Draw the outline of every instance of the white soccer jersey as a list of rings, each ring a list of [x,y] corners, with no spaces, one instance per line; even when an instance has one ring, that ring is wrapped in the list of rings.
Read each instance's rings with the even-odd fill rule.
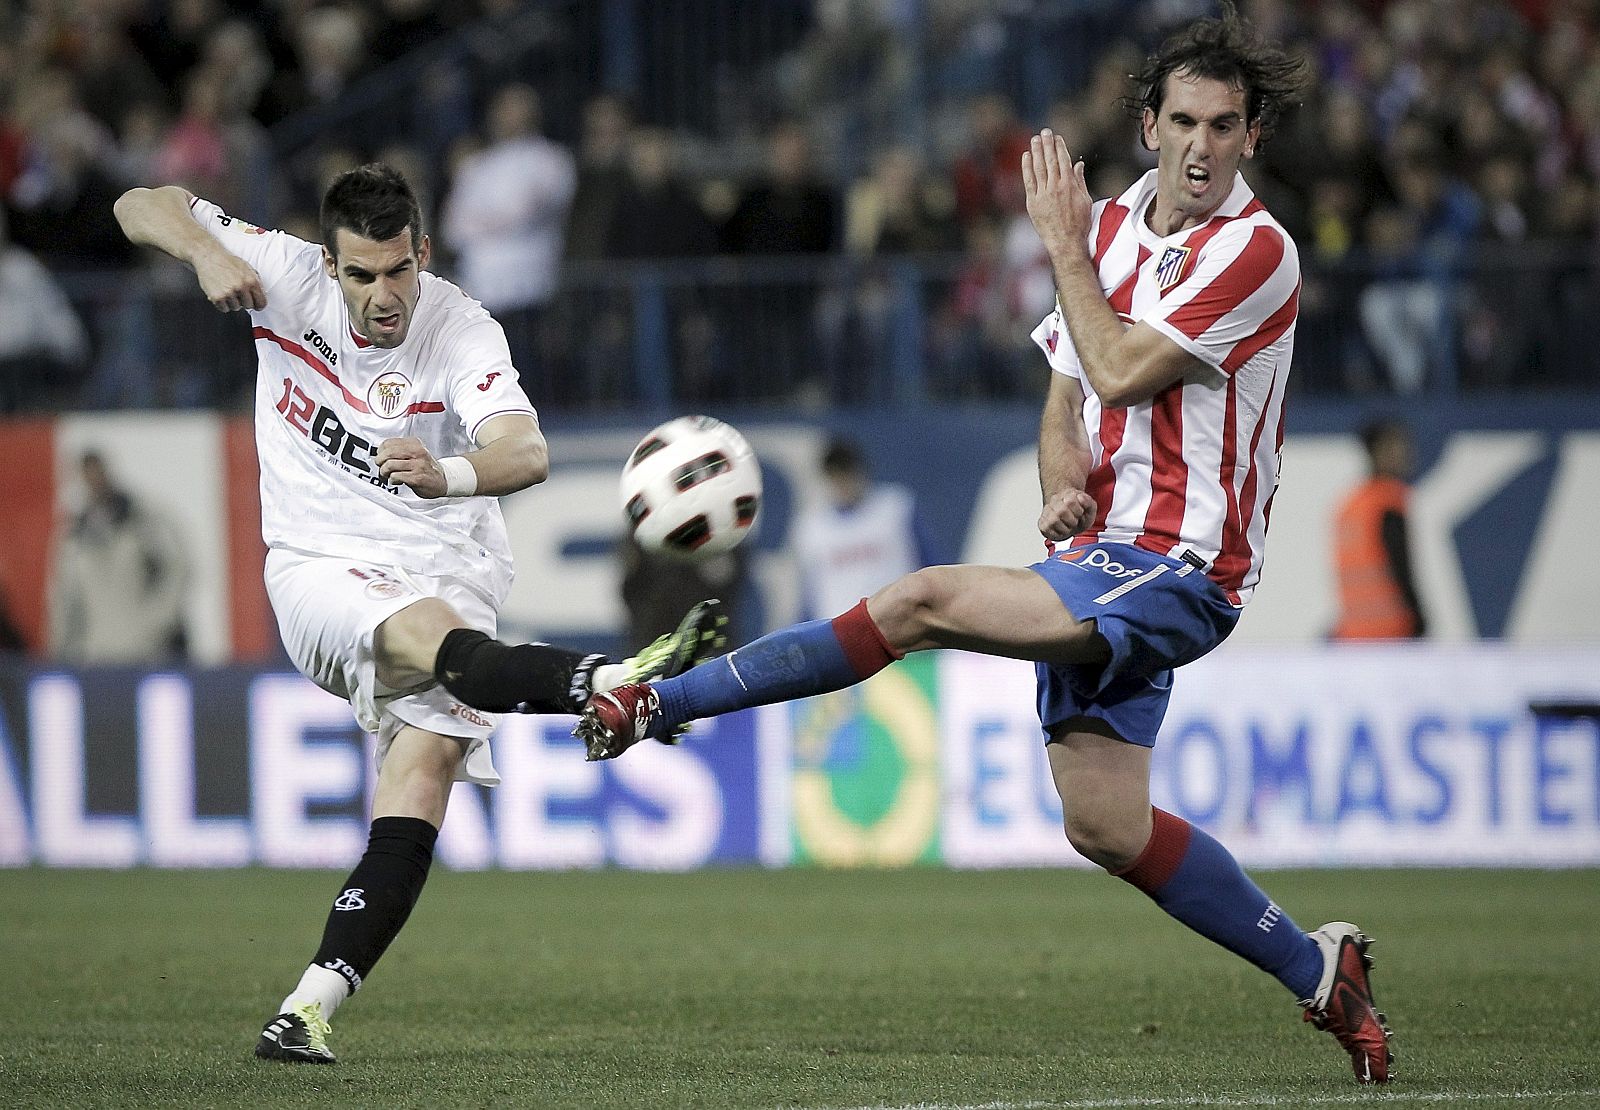
[[[512,571],[508,539],[497,498],[483,496],[424,499],[407,487],[383,483],[373,456],[384,439],[414,435],[437,458],[472,451],[480,425],[493,416],[508,413],[536,414],[518,381],[502,330],[485,309],[448,281],[422,272],[420,296],[404,343],[389,350],[373,346],[353,330],[339,285],[324,269],[321,248],[280,231],[263,230],[226,215],[212,203],[197,198],[190,206],[195,219],[227,248],[257,269],[265,289],[268,307],[250,313],[258,358],[255,428],[260,467],[263,535],[268,547],[388,564],[430,576],[457,578],[473,584],[497,604],[509,589]]]
[[[1245,604],[1259,578],[1270,509],[1278,480],[1286,381],[1290,366],[1301,283],[1296,245],[1238,175],[1226,201],[1207,222],[1163,238],[1149,227],[1144,216],[1156,193],[1156,170],[1151,170],[1120,197],[1095,204],[1088,242],[1108,303],[1126,324],[1149,323],[1216,371],[1187,376],[1136,407],[1106,409],[1085,377],[1058,306],[1032,333],[1055,371],[1079,379],[1085,394],[1083,412],[1093,458],[1086,489],[1099,507],[1094,523],[1072,542],[1125,541],[1168,556],[1197,558],[1237,606]]]

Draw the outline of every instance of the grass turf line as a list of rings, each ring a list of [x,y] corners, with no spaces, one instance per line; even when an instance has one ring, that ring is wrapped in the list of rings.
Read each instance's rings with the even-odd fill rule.
[[[254,1037],[309,958],[340,877],[329,873],[0,871],[0,952],[5,953],[8,1003],[0,1012],[0,1106],[302,1106],[314,1098],[342,1106],[759,1107],[1021,1106],[1254,1105],[1507,1105],[1600,1106],[1600,967],[1592,954],[1600,897],[1596,872],[1289,872],[1264,875],[1264,884],[1304,927],[1347,916],[1378,937],[1375,986],[1398,1031],[1398,1084],[1385,1093],[1359,1091],[1333,1039],[1300,1023],[1291,999],[1269,978],[1185,931],[1124,885],[1096,873],[1033,871],[962,873],[926,869],[900,872],[710,871],[687,875],[436,873],[404,934],[334,1024],[335,1068],[275,1067],[250,1058]]]

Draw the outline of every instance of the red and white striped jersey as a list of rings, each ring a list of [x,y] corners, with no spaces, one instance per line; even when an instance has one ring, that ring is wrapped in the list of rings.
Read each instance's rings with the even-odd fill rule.
[[[255,405],[255,434],[261,474],[262,529],[266,545],[314,554],[384,562],[419,574],[465,579],[497,604],[509,590],[512,572],[509,543],[497,498],[477,496],[424,499],[407,487],[383,482],[374,455],[387,438],[416,436],[436,458],[472,451],[479,426],[495,415],[512,412],[536,415],[517,378],[502,329],[482,307],[449,282],[423,271],[419,299],[404,343],[389,349],[375,347],[353,330],[340,286],[324,269],[321,247],[280,231],[258,229],[197,198],[191,205],[192,216],[229,250],[254,266],[266,289],[267,307],[250,313],[259,363]]]
[[[1143,403],[1126,408],[1105,408],[1084,375],[1059,307],[1031,333],[1056,371],[1079,379],[1084,393],[1083,414],[1093,458],[1085,489],[1099,506],[1095,522],[1071,543],[1126,542],[1166,555],[1198,561],[1237,606],[1245,604],[1259,578],[1271,505],[1278,481],[1286,381],[1290,367],[1300,288],[1299,258],[1293,241],[1262,205],[1240,175],[1224,204],[1207,222],[1163,238],[1151,229],[1145,217],[1156,191],[1156,170],[1151,170],[1117,199],[1095,204],[1088,243],[1108,302],[1126,324],[1148,323],[1206,364]]]

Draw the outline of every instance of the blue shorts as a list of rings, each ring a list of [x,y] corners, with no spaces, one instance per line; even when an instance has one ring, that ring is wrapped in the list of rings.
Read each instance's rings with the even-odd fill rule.
[[[1079,620],[1095,620],[1098,631],[1110,644],[1112,659],[1104,665],[1059,665],[1036,663],[1039,719],[1048,742],[1053,726],[1078,715],[1104,720],[1122,739],[1147,747],[1153,746],[1168,705],[1174,669],[1206,654],[1221,642],[1236,625],[1240,612],[1198,567],[1124,543],[1101,542],[1068,549],[1030,567],[1050,584],[1071,614]]]

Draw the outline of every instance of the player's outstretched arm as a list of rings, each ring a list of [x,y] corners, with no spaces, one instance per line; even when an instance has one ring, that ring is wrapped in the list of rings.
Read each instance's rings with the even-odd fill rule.
[[[423,498],[470,495],[501,496],[538,484],[548,476],[548,448],[536,419],[530,415],[508,412],[485,421],[478,433],[479,450],[445,459],[435,459],[421,441],[411,436],[386,440],[379,445],[377,457],[381,476],[390,483],[406,485]]]
[[[197,222],[190,213],[191,194],[175,185],[152,188],[134,188],[124,193],[114,204],[114,213],[125,235],[135,244],[154,247],[189,265],[195,272],[201,288],[209,301],[220,311],[266,308],[266,291],[254,267],[229,251]]]

